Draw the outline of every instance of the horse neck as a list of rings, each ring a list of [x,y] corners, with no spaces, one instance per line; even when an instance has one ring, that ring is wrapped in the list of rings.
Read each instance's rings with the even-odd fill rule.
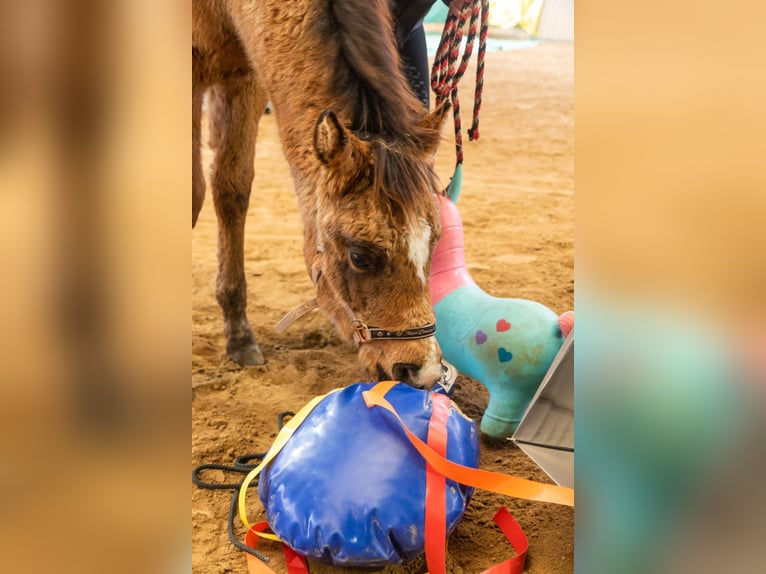
[[[433,252],[429,285],[432,305],[434,305],[460,287],[475,284],[465,265],[463,232],[461,219],[456,207],[450,200],[442,196],[437,196],[440,206],[442,234]]]

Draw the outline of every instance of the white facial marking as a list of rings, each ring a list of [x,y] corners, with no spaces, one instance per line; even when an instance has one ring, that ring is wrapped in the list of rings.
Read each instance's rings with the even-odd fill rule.
[[[417,225],[412,226],[409,233],[406,238],[406,242],[408,247],[408,255],[410,260],[413,264],[423,284],[426,284],[425,268],[428,260],[431,234],[431,228],[425,220],[420,219]]]
[[[429,341],[430,345],[428,354],[421,368],[418,373],[418,382],[428,385],[432,384],[442,376],[441,362],[440,359],[437,344],[435,338],[432,337]]]

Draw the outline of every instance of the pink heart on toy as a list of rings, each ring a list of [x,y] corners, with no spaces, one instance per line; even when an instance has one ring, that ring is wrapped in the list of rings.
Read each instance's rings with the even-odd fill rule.
[[[475,339],[477,344],[480,345],[484,344],[487,340],[487,336],[482,330],[478,330],[475,335]]]
[[[502,319],[497,322],[496,326],[496,330],[499,332],[503,332],[508,330],[511,328],[511,324],[506,321],[505,319]]]

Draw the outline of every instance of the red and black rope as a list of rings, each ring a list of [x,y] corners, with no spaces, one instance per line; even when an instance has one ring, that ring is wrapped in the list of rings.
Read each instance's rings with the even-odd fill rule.
[[[458,16],[448,15],[433,64],[431,78],[431,86],[436,96],[436,106],[448,99],[452,102],[455,128],[455,140],[457,164],[463,164],[462,133],[458,84],[468,66],[472,54],[478,31],[479,45],[477,57],[476,80],[472,124],[468,132],[469,140],[473,141],[479,138],[479,116],[483,88],[484,64],[489,12],[489,0],[464,0]],[[466,22],[468,22],[468,30],[465,49],[461,59],[460,52]]]

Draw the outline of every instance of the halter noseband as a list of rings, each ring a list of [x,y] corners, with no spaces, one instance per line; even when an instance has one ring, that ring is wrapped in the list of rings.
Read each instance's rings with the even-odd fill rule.
[[[396,339],[405,340],[413,340],[427,338],[435,334],[436,328],[435,323],[430,323],[422,326],[399,331],[392,331],[375,327],[371,327],[366,325],[357,319],[353,319],[354,330],[354,338],[357,344],[366,343],[376,340],[392,340]]]

